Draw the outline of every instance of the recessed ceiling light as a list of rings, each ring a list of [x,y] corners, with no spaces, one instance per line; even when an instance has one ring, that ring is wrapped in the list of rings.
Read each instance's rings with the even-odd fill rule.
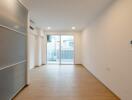
[[[50,28],[52,27],[47,27],[48,30],[52,29]]]
[[[73,25],[72,30],[75,30],[77,28],[74,26]]]

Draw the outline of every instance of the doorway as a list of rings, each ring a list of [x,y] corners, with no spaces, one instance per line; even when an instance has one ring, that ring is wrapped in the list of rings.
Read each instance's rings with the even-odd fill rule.
[[[47,35],[47,64],[74,64],[74,36],[72,35]]]

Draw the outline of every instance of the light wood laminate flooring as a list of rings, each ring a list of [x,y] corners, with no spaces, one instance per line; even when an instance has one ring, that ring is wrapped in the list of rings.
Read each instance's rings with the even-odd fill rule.
[[[101,83],[93,76],[92,76],[90,72],[82,66],[80,65],[44,65],[46,66],[39,67],[31,70],[30,73],[30,85],[21,91],[14,99],[15,100],[120,100],[113,94]]]

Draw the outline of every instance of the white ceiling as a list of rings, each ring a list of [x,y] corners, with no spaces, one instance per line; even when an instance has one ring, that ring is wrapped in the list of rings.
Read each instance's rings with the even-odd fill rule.
[[[113,0],[21,0],[24,4],[29,10],[31,18],[36,24],[37,26],[42,28],[44,29],[49,26],[53,29],[50,30],[55,31],[71,31],[71,27],[74,26],[78,29],[75,29],[78,31],[83,30],[94,17],[110,3]]]

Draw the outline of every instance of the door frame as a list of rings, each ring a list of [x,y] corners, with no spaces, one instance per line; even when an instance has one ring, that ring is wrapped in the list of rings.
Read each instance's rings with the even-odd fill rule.
[[[49,64],[52,65],[74,65],[75,63],[75,38],[74,34],[60,34],[56,33],[54,34],[46,34],[46,64],[48,64],[47,59],[47,52],[48,44],[47,46],[48,41],[47,43],[47,37],[48,35],[59,36],[60,38],[60,47],[59,45],[60,50],[59,48],[60,52],[59,55],[60,59],[59,64]],[[73,48],[74,46],[73,55],[73,64],[62,64],[61,61],[61,36],[73,36],[73,46],[74,44]]]

